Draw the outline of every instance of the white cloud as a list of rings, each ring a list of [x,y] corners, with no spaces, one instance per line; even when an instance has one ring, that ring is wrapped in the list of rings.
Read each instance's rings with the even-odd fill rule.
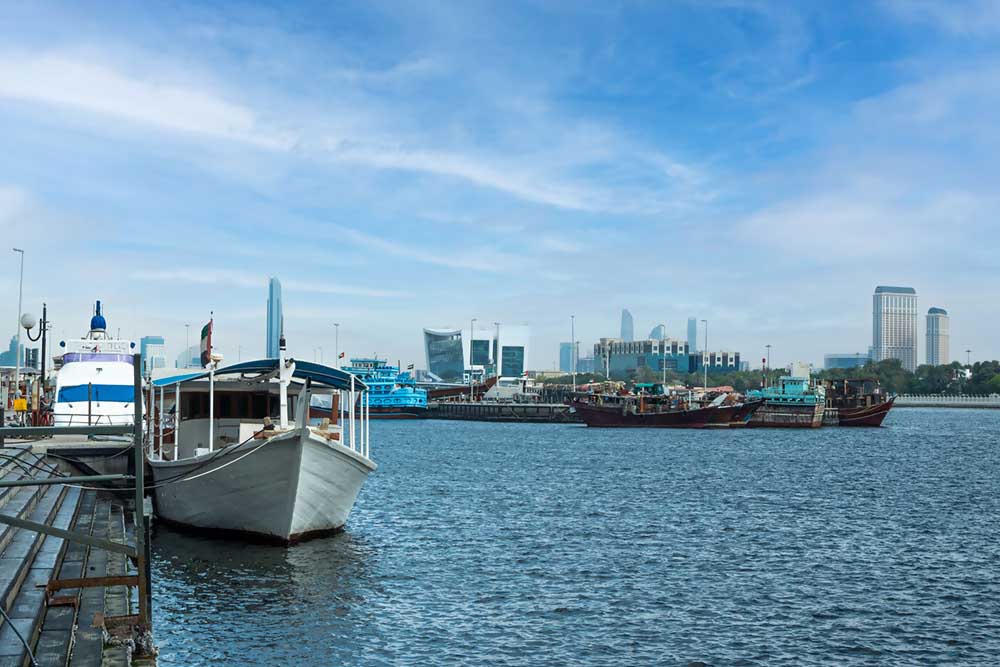
[[[211,268],[190,267],[188,268],[161,270],[148,270],[133,272],[130,277],[134,280],[153,282],[215,285],[262,290],[267,283],[267,275]],[[289,291],[322,294],[384,298],[405,297],[408,293],[401,291],[376,289],[343,285],[322,281],[287,279],[282,279],[283,288]]]
[[[308,101],[289,99],[280,124],[268,121],[254,106],[232,101],[211,88],[187,84],[156,74],[153,66],[144,66],[142,78],[129,75],[121,68],[60,53],[29,55],[0,52],[0,97],[58,107],[68,107],[166,131],[212,138],[308,159],[329,160],[372,168],[406,171],[452,178],[545,206],[592,212],[610,211],[649,214],[676,207],[680,201],[692,198],[700,186],[698,173],[689,166],[655,152],[633,145],[617,133],[590,124],[566,129],[558,118],[517,120],[534,125],[542,143],[529,153],[436,145],[429,130],[412,136],[393,129],[393,111],[385,109],[385,103],[365,98],[370,108],[347,114],[343,109],[310,111]],[[579,174],[594,166],[616,169],[638,185],[606,185]],[[401,77],[434,69],[432,61],[416,61],[385,72],[386,77]],[[335,134],[324,128],[337,126]]]
[[[924,23],[960,35],[984,35],[1000,31],[1000,4],[994,0],[953,0],[949,1],[931,0],[883,0],[883,4],[887,10],[902,20],[915,23]]]

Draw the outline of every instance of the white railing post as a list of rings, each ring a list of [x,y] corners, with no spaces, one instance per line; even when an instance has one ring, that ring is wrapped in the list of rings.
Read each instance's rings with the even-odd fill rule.
[[[162,460],[164,436],[163,430],[165,421],[164,416],[164,402],[165,386],[160,388],[159,411],[159,430],[158,453],[158,459]]]
[[[355,450],[355,439],[356,426],[354,422],[355,414],[355,404],[356,400],[355,389],[355,382],[354,377],[352,374],[350,385],[350,402],[348,407],[350,427],[350,449]]]
[[[366,458],[370,458],[370,400],[369,391],[364,391],[365,403],[365,411],[364,434],[364,454]]]

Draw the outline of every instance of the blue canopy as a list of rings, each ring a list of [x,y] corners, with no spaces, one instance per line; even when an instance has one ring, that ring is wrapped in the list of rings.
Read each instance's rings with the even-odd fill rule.
[[[364,390],[368,387],[357,377],[348,372],[313,362],[295,360],[295,370],[292,377],[303,380],[309,379],[315,384],[348,391],[351,387],[351,378],[354,377],[354,386],[356,390]],[[263,359],[254,361],[242,362],[214,370],[216,376],[247,374],[265,374],[278,372],[279,359]],[[153,385],[157,387],[172,385],[207,378],[209,374],[208,370],[162,378],[153,381]]]

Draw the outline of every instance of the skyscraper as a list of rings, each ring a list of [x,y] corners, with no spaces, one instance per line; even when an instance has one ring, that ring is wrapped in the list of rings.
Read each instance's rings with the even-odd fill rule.
[[[687,339],[688,347],[692,354],[698,350],[697,341],[698,326],[697,325],[697,318],[693,317],[688,318],[687,331]]]
[[[266,348],[266,358],[279,358],[279,342],[283,332],[283,320],[281,284],[277,277],[270,277],[268,288],[267,315]]]
[[[898,359],[906,370],[915,371],[917,363],[917,295],[915,290],[909,287],[877,286],[873,298],[873,335],[874,361],[878,362],[888,359]]]
[[[931,365],[944,365],[950,363],[949,334],[950,320],[946,310],[938,307],[931,307],[926,316],[926,364]]]
[[[574,371],[573,358],[573,345],[569,342],[561,342],[559,345],[559,370],[566,373],[570,373]]]
[[[155,368],[166,368],[165,345],[165,339],[161,336],[145,336],[140,339],[141,369],[144,376],[151,375]]]
[[[661,341],[666,339],[666,329],[664,324],[659,324],[652,329],[649,335],[649,340],[656,340]]]
[[[630,342],[634,341],[634,325],[631,313],[626,309],[622,309],[621,320],[620,337],[623,341]]]

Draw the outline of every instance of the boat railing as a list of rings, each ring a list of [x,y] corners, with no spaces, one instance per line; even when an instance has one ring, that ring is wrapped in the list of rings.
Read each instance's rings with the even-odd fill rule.
[[[336,417],[335,423],[340,427],[340,444],[350,449],[365,458],[370,459],[370,392],[361,385],[352,373],[349,390],[338,390],[336,404],[332,408]],[[311,380],[307,379],[299,393],[296,405],[296,424],[307,427],[309,423]]]
[[[82,414],[53,414],[53,423],[58,426],[90,426],[113,425],[128,425],[133,423],[135,413],[130,412],[126,413]]]

